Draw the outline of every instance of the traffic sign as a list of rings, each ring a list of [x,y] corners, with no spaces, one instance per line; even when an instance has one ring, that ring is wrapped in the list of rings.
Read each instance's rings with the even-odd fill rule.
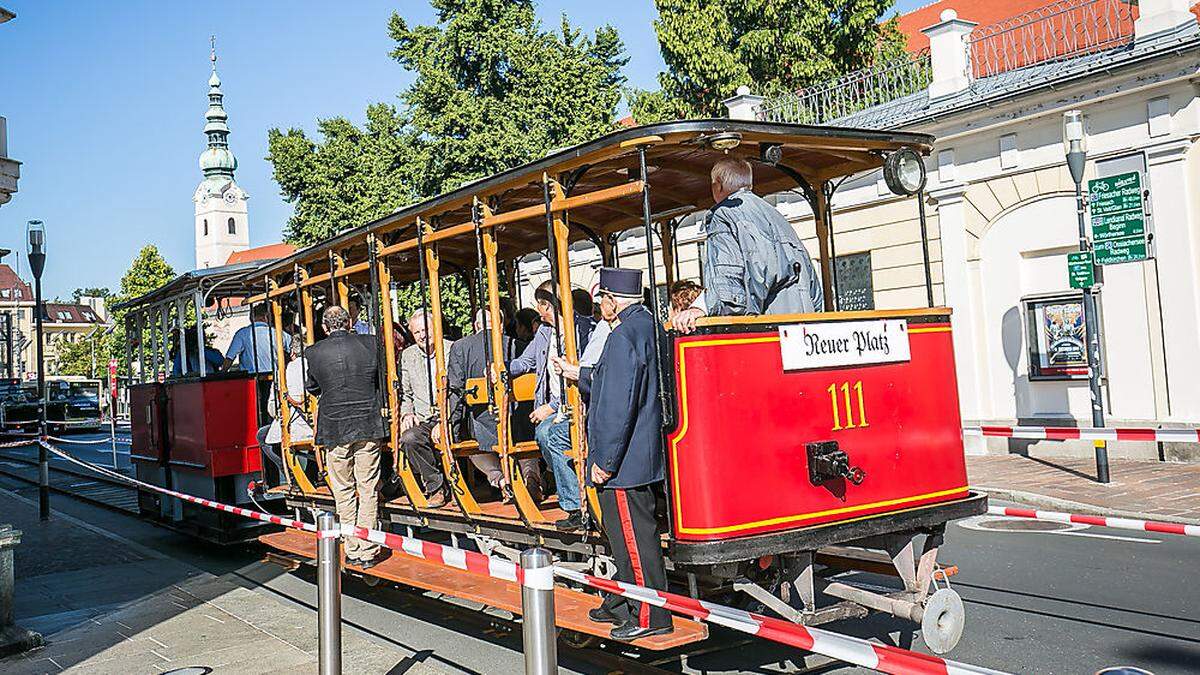
[[[1143,198],[1142,174],[1138,171],[1131,171],[1088,181],[1088,188],[1090,206],[1093,246],[1096,264],[1116,264],[1143,260],[1148,257],[1146,217]]]
[[[1091,252],[1085,251],[1068,254],[1068,274],[1071,288],[1084,289],[1094,286],[1094,267]]]

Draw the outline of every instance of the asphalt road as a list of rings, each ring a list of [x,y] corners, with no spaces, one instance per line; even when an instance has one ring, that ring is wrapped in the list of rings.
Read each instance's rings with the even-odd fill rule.
[[[1050,526],[1059,531],[1030,531],[1030,522],[983,517],[950,525],[941,558],[960,567],[951,582],[966,604],[966,627],[960,644],[948,657],[967,663],[1021,673],[1093,673],[1106,666],[1136,665],[1158,674],[1200,672],[1200,585],[1191,579],[1200,557],[1198,539],[1079,526]],[[503,618],[473,606],[474,612],[451,611],[440,603],[412,593],[349,580],[345,585],[344,614],[351,629],[412,651],[414,657],[454,673],[523,673],[519,633]],[[213,573],[234,576],[265,595],[311,609],[316,598],[311,571],[283,572],[275,565],[261,561],[262,551],[254,546],[214,548],[124,516],[55,495],[54,507]],[[794,649],[760,641],[747,648],[737,635],[715,628],[713,644],[729,643],[732,647],[661,664],[660,668],[689,673],[790,672],[804,663]],[[925,650],[919,635],[911,636],[905,623],[885,616],[826,628]],[[610,673],[613,667],[564,653],[565,672]],[[84,458],[111,465],[109,447],[76,445],[73,449]],[[890,579],[861,574],[856,580],[879,585],[894,584]],[[0,478],[0,486],[30,495],[32,489]],[[852,673],[857,669],[836,667],[823,672]]]

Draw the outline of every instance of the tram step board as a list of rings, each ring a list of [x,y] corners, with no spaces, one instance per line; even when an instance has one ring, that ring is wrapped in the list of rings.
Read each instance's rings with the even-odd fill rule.
[[[516,583],[486,577],[429,562],[394,551],[387,560],[365,571],[353,565],[345,566],[357,572],[418,588],[441,593],[519,614],[521,610],[520,588]],[[599,596],[556,586],[555,593],[556,624],[563,628],[607,639],[612,626],[589,621],[586,613],[600,604]],[[703,640],[709,635],[707,625],[680,617],[674,617],[675,631],[670,634],[638,640],[632,644],[648,650],[666,650]],[[289,530],[260,536],[258,540],[267,545],[286,552],[311,558],[316,556],[316,535]]]

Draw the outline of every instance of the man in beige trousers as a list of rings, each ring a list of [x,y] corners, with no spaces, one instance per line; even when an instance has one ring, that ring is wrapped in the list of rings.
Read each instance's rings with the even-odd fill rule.
[[[332,306],[323,311],[322,322],[328,337],[306,350],[307,366],[306,389],[319,397],[314,443],[326,448],[328,475],[340,522],[364,528],[376,528],[378,516],[382,441],[387,435],[381,398],[378,337],[352,332],[350,315],[344,307]],[[382,562],[389,552],[375,543],[347,536],[343,541],[347,561],[365,569]]]

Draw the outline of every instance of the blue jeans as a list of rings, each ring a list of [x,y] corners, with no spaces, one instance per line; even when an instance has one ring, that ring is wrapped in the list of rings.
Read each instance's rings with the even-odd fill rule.
[[[535,438],[543,457],[552,470],[556,483],[560,508],[569,513],[581,509],[579,482],[566,453],[570,448],[570,418],[555,422],[555,416],[552,415],[537,425],[535,432]]]

